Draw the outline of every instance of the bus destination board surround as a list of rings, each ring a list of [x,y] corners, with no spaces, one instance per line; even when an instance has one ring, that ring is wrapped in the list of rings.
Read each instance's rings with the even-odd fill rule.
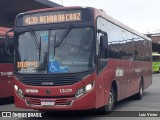
[[[62,11],[50,12],[40,13],[28,15],[23,16],[23,26],[32,25],[44,24],[55,23],[69,22],[76,21],[81,21],[81,16],[82,18],[81,11],[79,10],[73,10],[75,11],[71,10],[73,11]]]

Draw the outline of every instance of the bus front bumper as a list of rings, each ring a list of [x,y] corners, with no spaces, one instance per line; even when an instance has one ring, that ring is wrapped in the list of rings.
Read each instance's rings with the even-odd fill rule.
[[[15,103],[16,107],[29,109],[42,110],[84,110],[91,109],[95,108],[96,105],[95,104],[96,102],[94,90],[77,99],[75,97],[61,98],[47,98],[39,97],[41,98],[33,97],[26,97],[22,98],[16,93],[14,93],[14,95]]]

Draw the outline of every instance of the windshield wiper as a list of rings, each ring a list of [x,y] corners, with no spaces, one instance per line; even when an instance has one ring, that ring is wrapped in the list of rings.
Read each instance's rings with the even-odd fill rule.
[[[34,42],[36,47],[36,49],[40,49],[40,42],[39,44],[38,39],[36,35],[35,34],[34,30],[31,28],[30,27],[30,32]]]
[[[41,54],[41,36],[40,38],[39,49],[38,48],[39,52],[39,60],[40,62]]]
[[[40,42],[39,42],[37,37],[33,29],[31,28],[30,27],[30,32],[36,47],[37,50],[38,48],[39,52],[39,60],[40,62],[41,52],[41,36],[40,38]]]
[[[72,29],[72,25],[71,25],[67,26],[67,27],[63,33],[58,39],[55,43],[54,46],[55,47],[59,47],[60,45],[66,37],[71,30]]]

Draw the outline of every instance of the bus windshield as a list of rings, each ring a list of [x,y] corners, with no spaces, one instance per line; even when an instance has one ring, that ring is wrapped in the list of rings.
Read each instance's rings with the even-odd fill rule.
[[[90,52],[93,50],[93,30],[89,27],[85,27],[87,28],[74,28],[70,29],[63,39],[62,38],[66,29],[57,29],[51,30],[37,31],[35,30],[34,32],[37,39],[37,43],[39,43],[39,50],[35,45],[35,41],[31,32],[22,32],[17,34],[17,38],[16,53],[16,65],[15,67],[17,72],[24,73],[67,73],[80,72],[87,71],[93,68],[94,66],[94,52]]]

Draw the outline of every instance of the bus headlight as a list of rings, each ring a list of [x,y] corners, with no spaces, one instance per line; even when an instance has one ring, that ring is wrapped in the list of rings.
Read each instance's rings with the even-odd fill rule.
[[[91,90],[93,86],[93,84],[88,84],[87,86],[86,84],[85,91],[87,92]]]
[[[16,85],[14,85],[14,88],[18,95],[22,98],[24,98],[24,95],[22,89],[18,88],[18,86]]]
[[[18,86],[16,85],[14,85],[14,88],[17,93],[18,90]]]
[[[75,96],[77,98],[81,97],[82,96],[88,92],[91,91],[94,86],[94,82],[93,82],[89,84],[88,84],[85,86],[77,90],[77,92]]]

